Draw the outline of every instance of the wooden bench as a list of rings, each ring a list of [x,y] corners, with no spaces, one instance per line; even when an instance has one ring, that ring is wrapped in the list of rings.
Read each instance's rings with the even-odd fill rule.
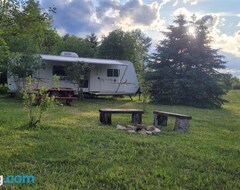
[[[99,110],[100,114],[100,122],[103,124],[109,124],[109,126],[112,122],[111,117],[112,114],[132,114],[132,118],[131,122],[134,124],[141,124],[142,122],[142,115],[144,112],[143,110],[137,109],[101,109]]]
[[[167,126],[168,115],[170,117],[174,117],[176,119],[175,122],[174,130],[184,132],[188,130],[189,126],[189,122],[192,118],[192,117],[188,115],[184,115],[176,113],[167,112],[161,111],[155,111],[153,112],[154,116],[154,126]]]

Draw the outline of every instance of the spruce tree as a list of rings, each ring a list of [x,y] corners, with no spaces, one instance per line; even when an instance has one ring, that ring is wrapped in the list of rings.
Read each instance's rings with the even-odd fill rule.
[[[222,97],[227,91],[224,85],[224,79],[227,75],[220,73],[218,69],[222,69],[225,68],[223,59],[224,57],[218,54],[218,49],[211,48],[211,40],[208,29],[203,20],[196,21],[194,15],[191,22],[188,22],[183,15],[179,15],[174,21],[174,25],[170,25],[168,28],[169,31],[164,33],[167,39],[162,40],[157,47],[156,52],[149,58],[146,79],[150,85],[150,89],[149,91],[152,99],[156,102],[188,105],[199,106],[220,106],[224,103],[224,99]],[[190,27],[194,28],[195,32],[190,34],[189,30]]]

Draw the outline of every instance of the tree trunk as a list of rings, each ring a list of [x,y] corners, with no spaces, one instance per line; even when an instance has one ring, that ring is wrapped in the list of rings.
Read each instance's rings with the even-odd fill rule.
[[[81,102],[84,98],[83,95],[83,82],[81,81],[78,85],[78,98]]]

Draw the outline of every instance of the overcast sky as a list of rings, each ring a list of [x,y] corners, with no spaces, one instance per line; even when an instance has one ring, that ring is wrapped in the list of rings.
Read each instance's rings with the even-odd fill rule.
[[[54,16],[54,26],[57,30],[59,34],[63,35],[67,33],[79,36],[85,36],[93,32],[99,36],[106,35],[111,31],[118,28],[121,28],[126,31],[139,28],[147,35],[152,38],[155,44],[164,38],[164,37],[161,33],[172,21],[177,14],[182,13],[186,14],[189,18],[194,13],[199,19],[204,17],[208,21],[212,36],[214,40],[213,45],[214,48],[221,48],[221,53],[225,55],[228,62],[228,70],[233,74],[240,77],[240,0],[40,0],[41,6],[46,9],[53,6],[57,7],[57,12]]]

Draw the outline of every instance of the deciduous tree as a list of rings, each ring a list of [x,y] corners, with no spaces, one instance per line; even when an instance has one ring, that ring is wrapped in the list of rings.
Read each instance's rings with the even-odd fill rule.
[[[18,92],[20,92],[21,88],[24,88],[25,86],[27,77],[35,75],[39,69],[44,68],[44,63],[41,58],[40,56],[31,54],[32,53],[27,54],[27,53],[22,54],[16,53],[13,58],[13,56],[12,55],[11,59],[8,64],[8,71],[10,76],[12,76],[15,82],[17,89]]]
[[[58,53],[62,52],[63,51],[68,51],[77,53],[79,57],[95,57],[96,55],[95,49],[91,47],[93,46],[92,45],[89,41],[82,38],[78,37],[74,35],[70,35],[68,34],[64,36],[63,36],[62,40],[58,48]]]
[[[51,26],[52,22],[52,18],[49,13],[41,10],[40,5],[38,1],[30,0],[21,1],[13,0],[9,0],[7,1],[0,1],[0,26],[2,30],[0,34],[6,43],[12,56],[11,60],[8,64],[8,72],[13,75],[16,79],[18,84],[20,85],[20,81],[22,81],[24,86],[26,77],[30,74],[34,72],[39,62],[37,58],[36,54],[45,53],[54,53],[56,45],[58,36],[55,30]],[[30,71],[31,68],[34,71]]]
[[[99,57],[108,59],[127,60],[132,61],[134,65],[137,72],[138,73],[140,72],[143,66],[145,60],[147,56],[148,48],[149,48],[151,44],[151,40],[150,38],[145,36],[140,30],[137,30],[129,32],[124,32],[123,30],[119,29],[111,32],[108,36],[103,39],[101,44],[99,47]]]
[[[0,84],[4,84],[6,81],[4,76],[6,75],[7,64],[10,54],[9,49],[3,38],[0,37]]]
[[[93,66],[87,63],[83,62],[76,62],[78,63],[73,63],[69,64],[66,68],[66,73],[69,79],[70,80],[75,84],[77,85],[78,91],[78,96],[80,100],[83,100],[83,91],[84,83],[87,79],[88,80],[90,72]]]

